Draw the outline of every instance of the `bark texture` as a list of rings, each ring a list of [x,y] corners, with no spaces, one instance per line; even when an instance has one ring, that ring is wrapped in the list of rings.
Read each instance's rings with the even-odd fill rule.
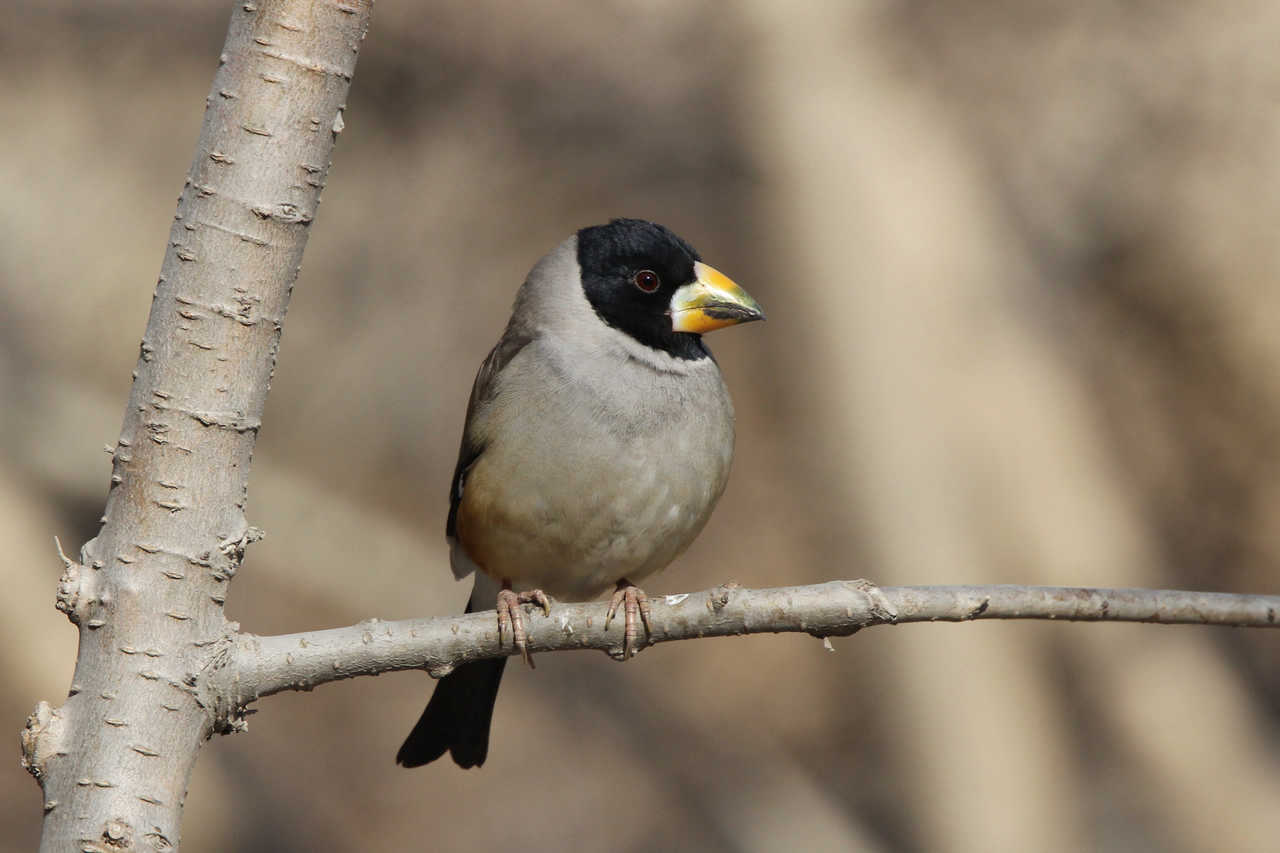
[[[322,188],[371,4],[365,0],[263,0],[235,5],[192,166],[178,203],[117,446],[102,529],[75,561],[67,559],[56,603],[80,629],[80,647],[70,695],[58,709],[41,702],[23,735],[24,761],[44,790],[43,850],[170,850],[178,845],[182,799],[200,746],[213,732],[213,713],[201,700],[199,686],[225,661],[235,626],[222,615],[227,585],[257,533],[244,516],[250,461],[279,345],[284,314]]]
[[[649,631],[641,634],[639,648],[677,640],[762,633],[806,633],[817,637],[848,636],[865,627],[917,622],[1030,619],[1279,628],[1280,597],[1168,590],[1067,588],[1002,585],[879,587],[864,579],[781,588],[747,589],[731,584],[695,593],[653,597]],[[219,708],[221,728],[234,731],[246,707],[261,697],[288,690],[307,690],[332,681],[405,669],[424,669],[438,679],[466,662],[515,654],[509,635],[499,636],[493,610],[454,618],[389,621],[369,620],[349,627],[269,637],[240,634],[218,674],[202,683],[208,705]],[[531,605],[525,609],[530,651],[601,650],[618,660],[624,659],[621,619],[605,628],[605,603],[555,604],[548,618]]]

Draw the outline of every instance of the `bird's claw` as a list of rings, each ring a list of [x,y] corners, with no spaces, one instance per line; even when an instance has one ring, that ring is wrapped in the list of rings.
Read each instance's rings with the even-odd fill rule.
[[[638,622],[643,623],[646,635],[651,633],[650,621],[651,609],[647,595],[641,589],[625,579],[617,581],[616,589],[611,599],[606,615],[605,630],[607,630],[621,604],[624,615],[624,631],[623,660],[630,659],[636,652],[636,643],[639,637]]]
[[[517,593],[505,586],[498,594],[496,606],[498,622],[499,643],[505,631],[511,632],[514,647],[519,651],[524,661],[531,669],[535,667],[531,654],[528,650],[527,637],[521,605],[529,603],[537,604],[543,611],[546,616],[550,616],[550,601],[542,590],[531,590]]]

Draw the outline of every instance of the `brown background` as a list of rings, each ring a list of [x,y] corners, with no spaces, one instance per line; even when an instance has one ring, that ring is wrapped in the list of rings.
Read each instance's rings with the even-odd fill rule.
[[[1009,582],[1275,591],[1280,539],[1276,442],[1280,404],[1280,7],[1271,0],[991,0],[827,3],[599,2],[381,2],[362,54],[332,172],[294,299],[254,470],[248,513],[269,537],[251,550],[227,607],[248,631],[267,633],[458,611],[467,593],[446,570],[445,495],[472,373],[503,325],[514,289],[537,256],[576,228],[622,214],[664,221],[762,300],[771,320],[711,338],[739,408],[738,462],[727,495],[699,543],[649,589],[687,592],[727,580],[775,586],[865,575],[883,583]],[[956,850],[1269,850],[1280,836],[1280,653],[1270,632],[1112,625],[980,624],[878,628],[824,650],[811,638],[765,636],[660,647],[621,667],[598,654],[544,655],[536,674],[510,667],[485,768],[400,770],[391,758],[431,687],[425,674],[395,674],[262,701],[247,733],[208,744],[192,781],[184,827],[188,850]],[[94,533],[148,302],[228,17],[226,2],[9,2],[0,47],[0,522],[6,593],[0,601],[0,709],[15,748],[0,781],[0,847],[30,850],[39,832],[38,790],[17,765],[16,732],[37,700],[64,697],[75,653],[75,631],[53,608],[56,533],[70,551]]]

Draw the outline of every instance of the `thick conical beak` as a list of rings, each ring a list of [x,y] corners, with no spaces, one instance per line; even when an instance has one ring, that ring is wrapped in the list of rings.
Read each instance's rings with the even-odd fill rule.
[[[673,295],[670,307],[673,331],[703,334],[726,326],[764,319],[764,314],[760,306],[749,294],[721,272],[701,262],[694,262],[695,281],[680,287]]]

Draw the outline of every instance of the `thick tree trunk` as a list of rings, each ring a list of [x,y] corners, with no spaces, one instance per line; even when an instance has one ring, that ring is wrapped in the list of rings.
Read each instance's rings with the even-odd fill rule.
[[[69,698],[59,709],[41,703],[24,734],[25,760],[44,788],[43,851],[112,849],[167,850],[177,846],[182,803],[199,747],[211,734],[215,714],[198,698],[200,681],[218,669],[235,627],[222,615],[226,589],[255,533],[243,515],[250,461],[277,352],[286,307],[319,198],[371,4],[366,0],[260,0],[236,4],[189,177],[181,194],[117,446],[103,528],[82,550],[81,564],[68,560],[57,603],[80,628],[79,654]]]

